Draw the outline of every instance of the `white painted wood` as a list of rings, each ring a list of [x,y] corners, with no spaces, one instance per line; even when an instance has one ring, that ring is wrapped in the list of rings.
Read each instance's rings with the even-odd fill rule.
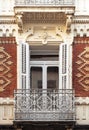
[[[30,88],[30,56],[29,45],[26,43],[21,43],[20,47],[21,55],[21,87],[22,89],[26,89]]]
[[[59,89],[66,89],[70,88],[68,87],[69,83],[69,61],[68,56],[69,58],[69,45],[65,43],[61,43],[63,44],[60,44],[59,55]]]

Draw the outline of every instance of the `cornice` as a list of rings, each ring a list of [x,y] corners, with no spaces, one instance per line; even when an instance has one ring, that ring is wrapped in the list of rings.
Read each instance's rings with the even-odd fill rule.
[[[89,24],[89,20],[73,20],[73,22],[71,23],[76,24]]]
[[[0,24],[16,24],[16,21],[14,20],[0,20]]]
[[[89,20],[89,15],[75,15],[74,18],[82,18],[80,19],[84,18],[88,18]]]
[[[83,21],[79,20],[76,20],[75,22],[75,20],[71,23],[76,24],[89,24],[89,21],[81,20]]]
[[[73,17],[73,22],[71,23],[76,24],[89,24],[89,15],[78,15]]]
[[[16,22],[15,16],[13,15],[9,16],[11,15],[8,16],[8,15],[3,16],[5,15],[0,15],[0,24],[15,24]]]

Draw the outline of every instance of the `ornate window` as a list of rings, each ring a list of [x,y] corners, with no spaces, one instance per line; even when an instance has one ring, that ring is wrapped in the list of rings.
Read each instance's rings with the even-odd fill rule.
[[[49,50],[49,48],[44,46],[40,48],[39,47],[31,49],[27,43],[22,43],[20,44],[21,48],[21,81],[21,85],[23,89],[34,88],[41,88],[41,81],[42,83],[42,87],[43,89],[52,88],[52,86],[53,85],[55,89],[64,89],[68,88],[69,82],[69,45],[63,43],[59,45],[59,49],[58,46],[56,49],[58,49],[56,52],[55,50],[55,47]],[[59,51],[59,55],[58,53]],[[38,78],[39,77],[41,78]]]

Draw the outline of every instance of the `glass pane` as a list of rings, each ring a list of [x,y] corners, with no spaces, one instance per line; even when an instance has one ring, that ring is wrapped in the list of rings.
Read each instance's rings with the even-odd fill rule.
[[[58,55],[57,54],[55,55],[51,55],[53,54],[49,55],[51,54],[47,55],[48,54],[42,55],[43,54],[39,55],[31,55],[31,61],[58,61]]]
[[[31,67],[31,89],[42,89],[42,68],[40,67]]]
[[[58,80],[58,76],[59,78],[58,73],[58,67],[48,67],[47,70],[47,89],[58,89],[58,83],[59,85]]]

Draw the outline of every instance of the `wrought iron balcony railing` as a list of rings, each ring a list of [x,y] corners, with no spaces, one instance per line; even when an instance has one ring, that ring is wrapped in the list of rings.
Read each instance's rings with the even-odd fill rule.
[[[52,90],[54,91],[46,90],[16,90],[14,94],[15,96],[15,121],[74,121],[75,117],[75,112],[74,99],[74,95],[73,90],[68,89],[66,90]]]
[[[57,4],[57,6],[62,5],[74,5],[74,0],[15,0],[15,5],[18,6],[19,5],[20,6],[25,5],[23,6],[28,5],[38,6],[37,5],[41,6],[42,5],[44,6],[47,5],[45,6],[49,5],[47,6],[52,5],[56,6]]]

